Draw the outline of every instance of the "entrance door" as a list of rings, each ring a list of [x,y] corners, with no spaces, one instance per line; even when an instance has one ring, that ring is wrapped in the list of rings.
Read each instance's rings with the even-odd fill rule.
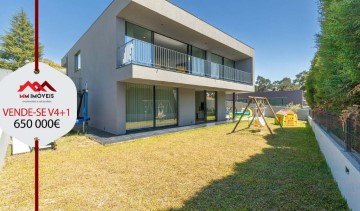
[[[197,123],[205,122],[206,118],[205,120],[206,111],[205,113],[206,110],[205,91],[196,91],[195,94],[195,113],[196,117],[195,118]]]
[[[217,93],[213,91],[207,91],[206,94],[206,121],[216,121],[217,119],[217,106],[216,108],[217,100]]]

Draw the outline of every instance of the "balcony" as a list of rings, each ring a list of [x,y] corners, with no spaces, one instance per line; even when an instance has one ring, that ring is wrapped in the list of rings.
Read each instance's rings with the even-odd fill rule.
[[[206,77],[226,81],[230,81],[243,84],[252,85],[252,73],[247,72],[230,67],[222,65],[182,53],[149,43],[134,39],[118,48],[117,65],[120,67],[133,64],[162,69],[170,71],[194,75],[202,77]]]

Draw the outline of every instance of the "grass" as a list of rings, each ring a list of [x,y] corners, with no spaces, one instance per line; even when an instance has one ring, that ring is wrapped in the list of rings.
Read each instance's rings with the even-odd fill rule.
[[[187,209],[196,210],[221,209],[266,210],[270,209],[281,210],[348,210],[346,201],[342,198],[323,157],[311,130],[303,121],[299,127],[281,129],[270,123],[276,135],[270,135],[264,127],[260,133],[255,133],[251,130],[241,130],[233,134],[226,134],[233,129],[234,123],[186,131],[144,139],[133,142],[103,146],[81,135],[69,135],[59,139],[57,151],[40,151],[40,210],[154,210]],[[7,157],[6,165],[0,175],[0,210],[33,210],[33,153]],[[238,128],[243,128],[248,122],[242,122]]]

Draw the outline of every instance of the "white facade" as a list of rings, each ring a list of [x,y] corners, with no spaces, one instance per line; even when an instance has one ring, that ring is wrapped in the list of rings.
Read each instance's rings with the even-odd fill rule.
[[[195,124],[197,116],[195,105],[195,92],[207,90],[216,93],[216,121],[225,120],[225,94],[236,92],[251,92],[255,90],[253,85],[254,77],[254,49],[248,46],[165,0],[114,0],[103,13],[69,51],[62,60],[62,64],[67,70],[67,74],[74,79],[78,86],[84,88],[86,82],[89,92],[89,115],[91,119],[89,125],[114,134],[125,134],[127,130],[127,116],[126,87],[128,83],[137,84],[145,84],[153,86],[172,87],[177,89],[177,121],[176,125],[181,126]],[[134,51],[140,49],[126,44],[127,23],[142,27],[154,33],[162,35],[181,42],[185,44],[192,49],[195,47],[206,51],[206,60],[200,62],[204,71],[208,71],[208,75],[193,75],[198,70],[189,62],[199,61],[195,58],[185,56],[172,50],[164,50],[184,59],[191,70],[186,72],[178,71],[185,68],[185,64],[175,64],[175,69],[171,70],[160,65],[140,65],[139,62],[134,62]],[[224,60],[234,61],[234,69],[215,64],[211,60],[219,54]],[[226,79],[233,79],[242,80],[245,74],[249,83],[243,83]],[[129,64],[118,64],[124,61],[124,57],[130,55]],[[160,58],[154,58],[153,52],[151,62],[155,64]],[[220,68],[221,73],[213,73],[213,68]],[[122,52],[130,49],[131,53],[126,55]],[[80,56],[81,63],[74,61]],[[155,49],[156,45],[149,44]],[[172,60],[177,56],[172,56]]]

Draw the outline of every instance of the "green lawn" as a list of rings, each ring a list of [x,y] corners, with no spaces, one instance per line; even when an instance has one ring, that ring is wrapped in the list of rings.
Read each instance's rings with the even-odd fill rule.
[[[210,209],[277,210],[347,210],[347,204],[341,196],[336,184],[333,179],[310,128],[302,122],[298,127],[279,129],[269,120],[275,135],[270,135],[266,128],[256,134],[251,130],[241,130],[233,134],[227,134],[232,130],[234,123],[186,131],[144,139],[132,142],[103,146],[81,135],[69,135],[59,140],[57,151],[41,151],[40,156],[40,210],[162,210],[177,209],[206,210]],[[8,157],[4,168],[0,175],[0,210],[33,210],[33,153]],[[239,125],[239,130],[248,123],[244,122]]]

